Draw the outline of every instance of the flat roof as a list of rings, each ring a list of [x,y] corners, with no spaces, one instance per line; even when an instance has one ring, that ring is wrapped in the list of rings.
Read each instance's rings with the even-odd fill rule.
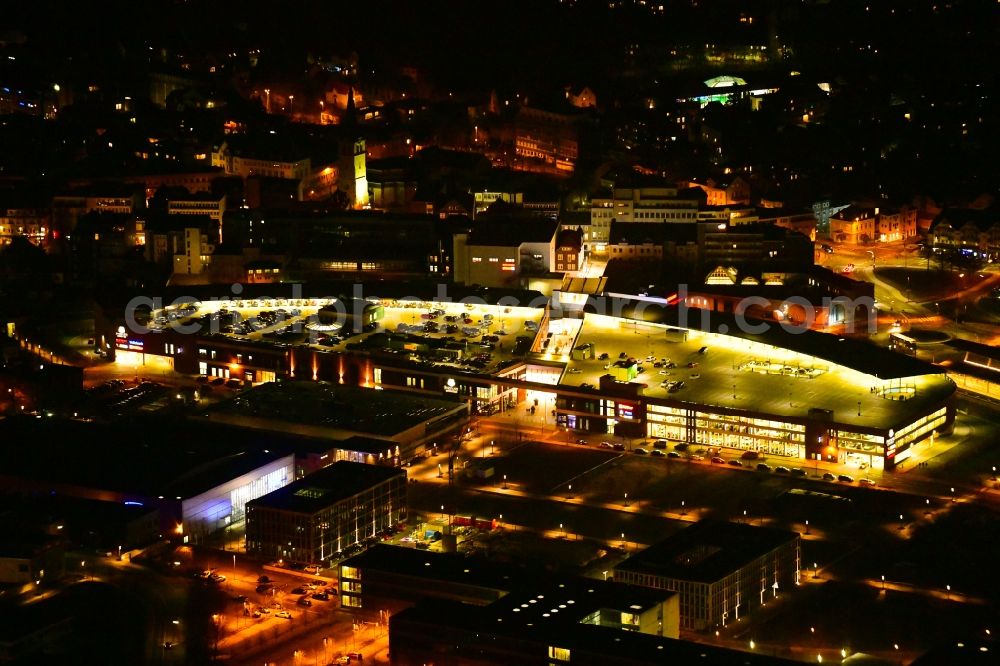
[[[546,620],[554,624],[576,624],[596,610],[604,608],[628,611],[642,612],[664,602],[677,593],[570,575],[554,574],[540,567],[533,568],[486,561],[450,553],[435,553],[397,546],[379,544],[344,562],[345,566],[382,571],[429,581],[456,583],[504,592],[503,597],[489,605],[490,613],[512,623],[524,624]]]
[[[799,534],[787,530],[711,520],[703,520],[684,529],[665,540],[652,545],[616,566],[617,570],[643,573],[681,580],[708,583],[716,582],[736,571],[750,562],[782,546],[793,542],[799,538]]]
[[[510,640],[522,645],[529,640],[539,647],[556,646],[567,650],[610,655],[614,663],[685,664],[712,664],[718,666],[758,666],[801,663],[770,656],[704,644],[589,624],[549,622],[512,623],[494,613],[495,603],[485,607],[479,607],[448,600],[428,599],[395,614],[390,620],[390,637],[393,622],[406,622],[428,627],[427,640],[448,641],[454,638],[448,634],[437,638],[433,628],[461,630],[475,635],[478,643],[464,644],[468,654],[485,663],[500,663],[488,661],[476,645],[489,646]],[[540,651],[537,661],[544,659],[545,653]],[[455,650],[463,649],[460,644]]]
[[[254,507],[262,507],[297,513],[312,514],[327,508],[336,503],[354,496],[372,487],[398,477],[406,478],[405,470],[384,466],[359,463],[347,461],[339,461],[295,481],[290,484],[254,500],[248,504]]]
[[[45,442],[44,456],[33,446],[8,446],[0,460],[0,474],[43,483],[60,484],[151,497],[192,497],[289,455],[289,451],[278,447],[272,438],[250,433],[240,433],[236,436],[231,428],[155,417],[107,424],[52,418],[25,417],[0,420],[0,442]]]
[[[1000,349],[995,346],[984,344],[961,338],[953,338],[943,343],[943,344],[956,350],[969,353],[980,356],[993,361],[1000,361]]]
[[[244,392],[228,401],[209,408],[204,414],[209,419],[218,418],[223,421],[253,427],[262,420],[292,424],[289,431],[296,432],[294,425],[325,429],[334,432],[359,433],[390,437],[420,424],[446,415],[464,407],[464,403],[431,398],[402,392],[304,380],[267,383]]]
[[[485,246],[516,247],[523,243],[536,243],[553,241],[559,223],[543,217],[538,218],[522,219],[515,218],[503,219],[492,218],[478,223],[473,227],[466,244],[470,246]]]
[[[488,613],[499,621],[516,625],[529,626],[535,623],[548,623],[554,626],[562,626],[569,630],[595,612],[604,609],[638,614],[658,606],[677,594],[676,592],[579,577],[561,577],[545,585],[525,585],[488,605]]]
[[[642,388],[643,399],[691,410],[704,406],[712,411],[772,415],[796,424],[815,418],[812,409],[829,410],[831,425],[842,424],[853,431],[881,434],[905,425],[939,407],[955,392],[955,385],[940,368],[849,339],[841,343],[836,336],[816,334],[829,345],[844,345],[843,350],[867,348],[855,357],[840,358],[840,353],[824,353],[825,358],[838,357],[833,363],[804,352],[810,345],[799,344],[804,335],[738,336],[699,331],[699,311],[689,312],[690,330],[620,318],[586,315],[576,343],[593,342],[596,359],[569,359],[559,385],[560,391],[581,390],[582,383],[600,387],[600,378],[614,371],[608,365],[624,353],[639,360],[643,370],[631,383]],[[869,358],[889,366],[901,359],[900,368],[909,368],[914,374],[880,382],[860,361]],[[666,358],[678,367],[658,368],[646,360],[651,355],[654,361]],[[671,391],[667,382],[685,381],[683,389]],[[605,352],[611,358],[599,360]],[[872,392],[873,387],[886,393]]]
[[[793,333],[774,323],[768,323],[764,332],[754,333],[741,330],[741,322],[733,315],[681,306],[668,306],[645,301],[623,299],[620,305],[623,318],[667,325],[712,333],[718,333],[774,346],[822,359],[883,379],[890,379],[943,373],[944,369],[914,358],[892,353],[865,340],[815,331],[798,329]],[[599,312],[605,304],[592,297],[585,307],[589,312]],[[762,322],[749,321],[756,325]]]
[[[507,591],[516,585],[524,585],[526,580],[544,580],[545,572],[540,570],[526,576],[524,569],[509,564],[481,562],[456,553],[433,553],[413,548],[384,544],[377,544],[362,553],[342,562],[342,566],[369,569],[429,580],[437,580],[460,583],[493,590]]]

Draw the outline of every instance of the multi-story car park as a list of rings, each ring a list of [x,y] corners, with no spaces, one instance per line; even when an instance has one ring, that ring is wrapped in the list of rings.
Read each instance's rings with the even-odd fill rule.
[[[279,378],[309,379],[465,399],[473,414],[487,415],[523,404],[545,422],[572,431],[613,434],[625,439],[660,438],[709,450],[729,448],[756,452],[777,458],[837,462],[863,469],[891,469],[907,459],[915,446],[951,429],[955,413],[950,401],[956,387],[941,368],[881,350],[857,339],[802,330],[786,330],[776,323],[741,322],[735,315],[664,306],[651,302],[591,300],[581,312],[562,318],[536,298],[531,307],[483,302],[469,303],[376,299],[383,315],[366,334],[352,335],[331,330],[310,336],[311,316],[331,300],[262,298],[202,303],[188,307],[185,323],[220,308],[252,314],[275,307],[299,312],[289,318],[305,323],[298,333],[269,334],[282,324],[242,333],[184,334],[169,329],[140,334],[126,333],[118,322],[105,322],[96,340],[111,352],[168,356],[177,370],[193,374],[235,377],[252,384]],[[592,343],[594,357],[571,359],[573,348]],[[754,327],[767,330],[756,333],[741,332]]]

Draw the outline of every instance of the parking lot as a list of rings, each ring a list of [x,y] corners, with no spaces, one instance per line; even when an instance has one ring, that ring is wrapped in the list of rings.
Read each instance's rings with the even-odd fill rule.
[[[186,327],[239,340],[251,340],[282,346],[308,345],[318,349],[345,350],[348,345],[361,342],[363,333],[390,332],[410,342],[409,347],[428,347],[425,357],[443,363],[471,366],[483,370],[516,356],[522,356],[531,350],[542,314],[542,309],[467,303],[449,303],[368,299],[374,305],[383,306],[384,316],[360,333],[337,323],[324,324],[319,321],[319,310],[330,303],[329,299],[250,299],[244,300],[201,302],[182,307],[151,312],[149,325],[152,330],[161,330],[169,326]],[[570,334],[565,342],[573,340]]]
[[[562,384],[598,386],[601,375],[628,372],[623,367],[616,370],[615,362],[636,366],[637,375],[631,380],[645,385],[645,395],[785,416],[804,417],[810,408],[831,409],[836,417],[864,425],[889,427],[907,419],[949,387],[945,375],[930,375],[908,378],[918,395],[918,399],[901,401],[885,399],[871,390],[874,380],[871,376],[813,357],[734,337],[690,331],[685,336],[668,332],[666,327],[600,316],[588,316],[575,344],[594,344],[595,359],[569,361]]]

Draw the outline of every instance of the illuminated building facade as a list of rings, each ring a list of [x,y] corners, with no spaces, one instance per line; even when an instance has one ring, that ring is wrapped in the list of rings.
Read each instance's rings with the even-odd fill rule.
[[[858,205],[850,205],[830,217],[830,236],[832,240],[852,245],[863,245],[872,243],[902,241],[917,235],[917,209],[906,207],[895,209],[874,208]]]
[[[51,227],[49,210],[37,208],[0,208],[0,246],[8,245],[15,237],[24,237],[37,245],[45,245]]]
[[[528,220],[492,220],[473,229],[472,233],[458,233],[454,237],[455,282],[468,285],[476,284],[489,287],[518,287],[522,276],[544,276],[555,268],[557,223],[548,219]]]
[[[860,470],[892,469],[913,454],[914,447],[952,429],[954,383],[937,367],[844,337],[808,330],[793,335],[780,330],[786,322],[768,322],[763,334],[740,334],[734,314],[690,309],[692,320],[679,325],[679,309],[634,300],[617,316],[587,314],[581,319],[550,319],[538,308],[517,308],[520,318],[534,320],[531,336],[519,324],[498,340],[513,357],[495,368],[455,361],[472,361],[482,350],[479,341],[449,346],[449,341],[424,335],[373,336],[374,345],[330,349],[302,343],[278,345],[220,335],[184,335],[168,329],[147,334],[106,333],[96,341],[107,352],[164,356],[178,372],[257,383],[285,378],[332,382],[347,387],[372,387],[430,398],[460,399],[473,414],[489,414],[535,399],[543,419],[566,432],[609,433],[633,444],[648,438],[686,444],[704,455],[752,451],[777,464],[803,464],[797,461],[838,462]],[[571,350],[589,343],[597,353],[612,352],[612,359],[571,358]],[[650,361],[670,355],[682,367],[659,374]],[[397,310],[391,316],[415,327],[419,310]],[[638,348],[650,357],[618,359],[618,351]],[[712,333],[724,323],[734,334]],[[386,318],[396,306],[385,305]],[[681,390],[671,385],[684,378]],[[683,367],[691,358],[695,369]]]
[[[609,241],[611,224],[616,222],[623,223],[667,223],[696,222],[698,217],[699,198],[680,194],[676,188],[664,186],[643,187],[615,187],[611,197],[596,197],[592,200],[591,217],[589,233],[590,249],[599,253],[605,252]]]
[[[680,593],[680,624],[682,629],[702,630],[726,626],[745,617],[755,608],[790,591],[800,582],[801,560],[799,534],[785,530],[734,523],[703,520],[627,559],[615,567],[614,581]]]
[[[349,547],[376,537],[385,530],[393,528],[405,520],[407,513],[407,479],[405,469],[343,461],[339,461],[247,504],[246,533],[248,553],[310,564],[325,563]]]

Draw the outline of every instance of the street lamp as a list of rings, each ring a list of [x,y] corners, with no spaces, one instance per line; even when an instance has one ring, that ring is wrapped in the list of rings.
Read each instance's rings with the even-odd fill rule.
[[[626,491],[624,494],[624,506],[627,507],[629,506],[628,495]]]

